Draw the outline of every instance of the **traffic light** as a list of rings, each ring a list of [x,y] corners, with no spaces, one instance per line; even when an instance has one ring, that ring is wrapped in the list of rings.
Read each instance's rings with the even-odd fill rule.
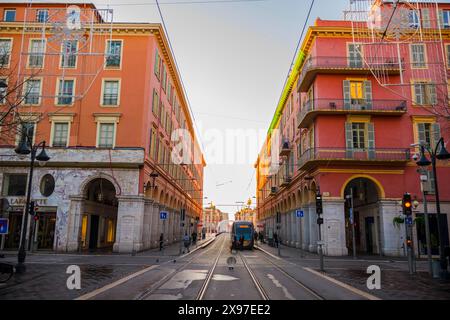
[[[30,201],[28,209],[28,212],[29,214],[34,216],[35,214],[35,203],[34,201]]]
[[[320,193],[317,193],[316,196],[316,212],[319,216],[323,213],[323,209],[322,196]]]
[[[412,247],[412,241],[410,237],[408,237],[406,241],[407,246],[410,248]]]
[[[403,214],[407,216],[411,216],[412,214],[412,201],[411,196],[409,193],[405,193],[403,197],[402,204],[403,210]]]

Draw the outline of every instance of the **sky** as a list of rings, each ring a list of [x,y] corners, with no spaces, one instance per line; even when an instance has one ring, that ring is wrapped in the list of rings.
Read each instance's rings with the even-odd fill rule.
[[[206,162],[204,186],[205,206],[212,202],[223,211],[234,215],[238,208],[237,202],[244,202],[256,195],[256,182],[254,164],[278,102],[284,85],[310,4],[310,0],[268,0],[233,3],[215,3],[179,4],[187,0],[160,0],[161,9],[190,103],[203,149],[206,154]],[[161,22],[154,0],[99,0],[94,2],[100,9],[107,3],[114,9],[114,22]],[[316,0],[308,25],[312,25],[317,17],[324,19],[341,19],[343,10],[348,6],[348,0]],[[230,133],[237,134],[240,130],[250,130],[258,133],[259,140],[236,146],[238,139],[233,139]],[[164,4],[164,2],[178,2],[178,4]]]
[[[186,5],[161,5],[161,9],[190,102],[204,148],[208,165],[205,169],[204,192],[206,205],[211,201],[223,211],[233,214],[238,210],[238,202],[244,202],[256,195],[256,181],[254,164],[278,102],[310,4],[310,0],[271,0],[258,2]],[[244,162],[232,163],[209,157],[215,147],[224,149],[225,153],[243,153],[242,147],[234,147],[231,138],[227,138],[227,131],[245,129],[259,132],[259,142],[248,146],[250,150],[244,154]],[[309,22],[310,26],[318,16],[323,19],[342,19],[342,12],[347,6],[348,0],[316,0]],[[156,9],[150,6],[145,8],[118,8],[117,17],[124,20],[158,18],[155,14]],[[219,130],[230,145],[211,139],[214,135],[211,130]]]

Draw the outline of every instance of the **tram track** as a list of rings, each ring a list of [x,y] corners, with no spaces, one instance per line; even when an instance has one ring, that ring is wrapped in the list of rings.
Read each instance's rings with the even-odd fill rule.
[[[180,272],[184,270],[198,258],[210,252],[216,248],[217,243],[214,244],[205,251],[204,251],[199,254],[193,255],[189,260],[182,264],[179,268],[175,269],[171,272],[162,278],[154,284],[148,289],[137,296],[134,300],[144,300],[153,294],[165,284],[171,280]],[[218,257],[220,257],[220,254],[226,241],[226,238],[222,238],[222,240],[220,244],[220,248]],[[215,259],[218,261],[218,258]],[[217,265],[217,263],[214,264]]]
[[[326,300],[323,296],[318,293],[302,282],[297,279],[274,262],[265,256],[267,255],[264,251],[258,250],[258,251],[262,252],[263,255],[263,259],[269,263],[277,270],[287,278],[297,285],[309,294],[316,300]]]
[[[259,281],[247,262],[245,256],[241,253],[243,252],[239,252],[239,255],[242,261],[245,268],[249,274],[251,279],[262,299],[263,300],[270,300],[269,297],[269,296],[264,288]]]

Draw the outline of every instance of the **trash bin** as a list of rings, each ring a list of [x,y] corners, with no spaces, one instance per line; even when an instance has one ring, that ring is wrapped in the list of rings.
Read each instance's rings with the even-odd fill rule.
[[[437,259],[433,259],[432,262],[432,266],[433,278],[436,279],[440,278],[440,260]]]

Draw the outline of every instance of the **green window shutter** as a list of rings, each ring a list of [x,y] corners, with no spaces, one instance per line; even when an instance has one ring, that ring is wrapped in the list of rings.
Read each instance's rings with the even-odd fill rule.
[[[419,139],[419,143],[426,143],[425,127],[425,123],[418,123],[418,131]]]
[[[155,73],[158,77],[159,79],[159,64],[160,64],[158,51],[156,48],[155,56],[155,60],[154,71]]]
[[[350,81],[348,80],[344,80],[343,83],[343,89],[344,105],[344,109],[348,110],[351,106],[351,100],[350,85]]]
[[[374,159],[376,158],[375,143],[375,132],[374,125],[373,123],[369,123],[367,124],[368,140],[368,155],[369,159]]]
[[[372,109],[373,103],[372,86],[372,85],[371,81],[365,81],[364,84],[365,90],[366,108],[370,110]]]
[[[441,138],[441,134],[440,125],[441,124],[436,123],[432,124],[432,138],[433,136],[432,144],[434,144],[430,147],[434,148]],[[439,145],[438,149],[438,153],[439,152],[441,148]]]
[[[424,8],[421,10],[422,20],[422,24],[423,28],[431,28],[430,11],[428,8]]]
[[[153,95],[152,108],[152,112],[155,114],[153,115],[157,115],[157,108],[159,100],[157,91],[154,88],[153,91]]]
[[[439,16],[440,26],[442,30],[444,27],[444,12],[443,10],[439,10]]]
[[[437,105],[437,100],[436,85],[433,83],[429,83],[431,84],[427,84],[426,89],[427,87],[427,97],[428,99],[427,104]]]
[[[345,127],[346,145],[346,158],[353,158],[353,140],[352,123],[347,123],[349,122],[345,123]]]

